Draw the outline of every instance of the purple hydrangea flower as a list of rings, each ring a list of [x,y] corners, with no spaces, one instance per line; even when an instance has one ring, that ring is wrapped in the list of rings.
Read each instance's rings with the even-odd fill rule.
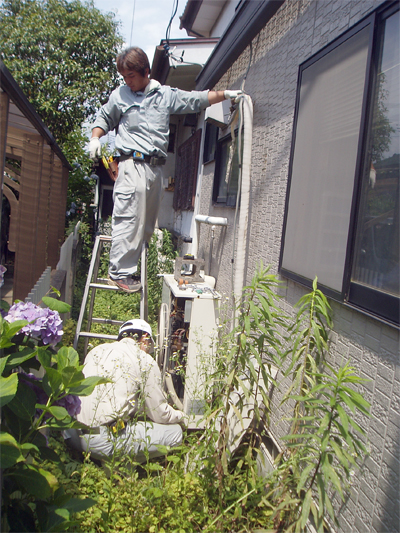
[[[21,329],[22,332],[42,341],[44,345],[55,345],[60,341],[63,334],[62,327],[62,321],[57,311],[50,310],[49,308],[42,308],[30,302],[19,302],[13,304],[4,319],[11,323],[17,320],[28,320],[30,323]]]
[[[23,378],[30,378],[28,379],[24,379],[24,383],[26,383],[33,391],[36,395],[38,404],[46,405],[48,400],[48,396],[40,385],[35,383],[36,382],[41,382],[41,379],[30,373],[21,372],[20,375]],[[64,407],[68,413],[71,417],[75,417],[80,413],[81,409],[81,399],[77,396],[72,395],[68,395],[63,398],[53,403],[53,405]],[[37,411],[38,417],[42,411],[38,409]]]
[[[59,400],[54,404],[63,407],[67,410],[68,414],[72,417],[75,417],[80,413],[81,409],[81,401],[79,397],[77,396],[72,395],[68,395],[61,399]]]
[[[4,283],[4,273],[8,270],[2,265],[0,265],[0,287],[2,287]]]

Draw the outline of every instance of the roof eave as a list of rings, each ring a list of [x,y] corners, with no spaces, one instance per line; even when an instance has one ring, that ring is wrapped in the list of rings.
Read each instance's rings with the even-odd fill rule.
[[[7,93],[12,101],[20,110],[23,114],[32,124],[35,128],[51,147],[52,149],[58,156],[64,166],[71,170],[72,168],[50,131],[41,119],[9,71],[2,61],[0,59],[0,86],[3,91]]]

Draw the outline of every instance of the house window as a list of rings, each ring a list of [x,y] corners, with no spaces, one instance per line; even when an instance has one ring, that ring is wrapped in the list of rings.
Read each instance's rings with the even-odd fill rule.
[[[238,189],[239,175],[239,167],[237,145],[237,138],[232,148],[232,139],[231,135],[227,135],[217,141],[216,158],[216,164],[214,180],[213,199],[213,203],[234,207],[236,203]]]
[[[188,210],[193,210],[195,201],[199,158],[202,130],[199,129],[188,139],[178,147],[177,152],[174,193],[173,200],[173,207],[175,211]]]
[[[219,127],[214,124],[210,123],[206,123],[205,138],[204,144],[203,161],[203,165],[215,159],[215,155],[217,144],[219,131]]]
[[[399,111],[399,11],[397,2],[384,11],[374,13],[329,46],[300,66],[299,83],[296,106],[281,258],[281,270],[283,274],[308,286],[317,274],[320,284],[328,295],[359,307],[395,323],[399,322]]]

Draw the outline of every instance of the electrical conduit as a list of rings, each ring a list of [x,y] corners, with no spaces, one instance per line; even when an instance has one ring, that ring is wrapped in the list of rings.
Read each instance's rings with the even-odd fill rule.
[[[237,246],[234,277],[233,284],[233,290],[237,315],[243,288],[247,242],[250,196],[250,177],[252,144],[253,114],[253,106],[252,101],[249,95],[244,95],[240,97],[239,103],[243,117],[243,153],[241,175],[240,211],[238,224],[237,237]],[[240,143],[238,149],[240,152]]]

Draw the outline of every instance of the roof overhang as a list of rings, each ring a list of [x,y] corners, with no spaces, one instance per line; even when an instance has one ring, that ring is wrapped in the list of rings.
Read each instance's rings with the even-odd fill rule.
[[[56,142],[55,139],[43,122],[9,71],[0,59],[0,89],[5,92],[11,100],[10,105],[10,112],[8,120],[8,126],[27,131],[34,130],[40,134],[58,157],[64,166],[71,170],[71,167],[65,156]]]
[[[195,89],[196,85],[195,80],[218,42],[218,39],[207,39],[200,38],[196,39],[173,39],[168,41],[162,40],[156,49],[153,60],[151,71],[151,78],[155,79],[164,85],[167,85],[189,91]]]
[[[239,5],[231,22],[220,39],[218,44],[214,49],[204,67],[196,78],[196,86],[197,90],[211,89],[241,54],[262,29],[275,14],[282,5],[285,0],[246,0]]]
[[[213,0],[188,0],[183,13],[180,17],[180,29],[186,29],[188,36],[201,37],[209,37],[212,29],[216,21],[219,17],[224,8],[226,1],[222,0],[217,1]]]

